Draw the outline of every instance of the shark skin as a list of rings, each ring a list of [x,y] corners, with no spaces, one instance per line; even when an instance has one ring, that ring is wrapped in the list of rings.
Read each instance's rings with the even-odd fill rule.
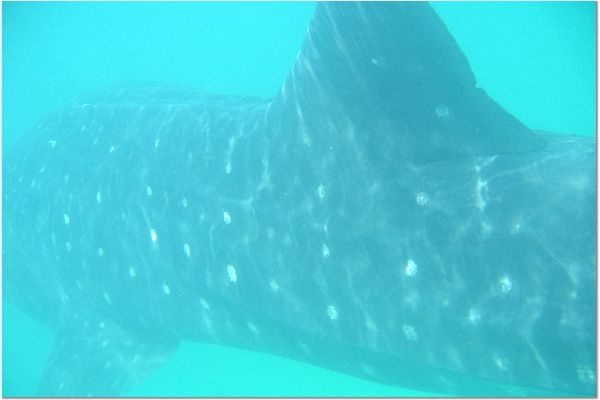
[[[277,96],[272,99],[207,95],[191,88],[152,84],[117,89],[88,98],[50,116],[5,157],[3,197],[3,297],[56,331],[55,343],[38,392],[45,396],[112,396],[122,394],[165,362],[182,339],[220,344],[284,356],[381,383],[453,395],[529,395],[555,390],[593,397],[596,392],[596,144],[594,138],[532,132],[479,89],[464,54],[430,6],[424,3],[319,3],[298,58]]]

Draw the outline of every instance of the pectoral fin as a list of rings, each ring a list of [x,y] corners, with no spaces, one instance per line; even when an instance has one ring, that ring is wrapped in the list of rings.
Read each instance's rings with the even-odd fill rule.
[[[96,318],[75,318],[61,324],[56,337],[53,350],[46,365],[42,381],[38,389],[38,395],[46,397],[116,396],[124,392],[163,364],[177,347],[179,341],[172,339],[136,335],[128,331],[112,320]]]

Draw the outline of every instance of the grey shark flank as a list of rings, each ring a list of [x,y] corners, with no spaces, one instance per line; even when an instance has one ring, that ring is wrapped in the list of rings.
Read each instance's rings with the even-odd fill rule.
[[[141,84],[92,96],[50,116],[5,157],[3,179],[3,297],[54,329],[57,335],[38,393],[47,396],[111,396],[123,394],[166,361],[182,339],[214,343],[280,355],[386,384],[455,395],[515,395],[547,390],[592,396],[596,394],[596,139],[534,132],[501,108],[479,87],[464,54],[428,3],[383,3],[319,3],[295,63],[277,96],[271,99],[207,95],[193,89],[171,85]]]

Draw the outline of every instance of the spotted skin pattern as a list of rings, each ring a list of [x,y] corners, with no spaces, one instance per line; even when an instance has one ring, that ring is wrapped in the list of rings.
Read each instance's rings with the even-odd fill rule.
[[[407,68],[376,47],[367,55],[351,47],[342,22],[358,17],[364,26],[385,25],[389,13],[404,21],[423,20],[448,44],[440,52],[461,65],[462,55],[427,5],[318,5],[304,48],[276,99],[207,96],[192,89],[157,85],[115,90],[77,103],[49,117],[6,158],[4,170],[4,294],[24,310],[55,327],[58,338],[39,392],[48,395],[113,395],[122,393],[164,362],[182,339],[223,344],[283,355],[380,382],[451,394],[532,394],[520,386],[591,394],[595,389],[595,141],[588,137],[533,134],[472,87],[463,92],[478,107],[470,108],[440,89],[414,99],[415,104],[382,102],[363,113],[360,93],[351,99],[317,60],[328,46],[323,32],[330,32],[350,67],[340,72],[374,77],[371,85],[356,89],[393,96],[376,85],[385,76],[411,94],[412,82],[438,70]],[[494,136],[504,128],[508,136],[496,148],[465,135],[438,140],[441,129],[453,136],[461,128]],[[464,87],[469,87],[468,73],[457,67],[451,77],[466,75]],[[486,119],[471,118],[478,108],[488,110]],[[422,143],[415,142],[414,133],[422,132]],[[401,61],[407,50],[398,45]],[[428,63],[424,53],[414,57]]]

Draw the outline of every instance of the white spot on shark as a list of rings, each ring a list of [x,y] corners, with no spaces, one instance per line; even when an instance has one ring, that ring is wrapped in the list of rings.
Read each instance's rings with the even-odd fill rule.
[[[326,192],[325,186],[322,184],[320,184],[317,189],[317,192],[318,196],[321,200],[325,198]]]
[[[512,282],[509,277],[505,275],[505,276],[502,277],[499,282],[500,289],[503,294],[507,294],[512,288],[513,285]]]
[[[338,312],[335,306],[331,305],[329,305],[328,307],[327,305],[326,313],[330,320],[337,320],[338,318]]]
[[[495,365],[500,369],[504,371],[508,370],[508,368],[504,359],[497,355],[494,355],[493,358]]]
[[[523,227],[522,219],[517,217],[518,218],[514,218],[511,224],[510,228],[510,232],[512,235],[519,234],[521,231]]]
[[[182,207],[187,208],[188,206],[188,202],[186,198],[183,198],[181,201]]]
[[[423,206],[429,203],[429,198],[427,194],[423,192],[420,192],[416,194],[415,199],[416,203],[421,206]]]
[[[323,258],[328,258],[330,255],[330,250],[327,244],[323,243],[322,246],[322,254]]]
[[[52,139],[48,141],[49,144],[51,148],[54,148],[56,146],[57,142],[56,140],[52,140]]]
[[[151,228],[150,231],[150,235],[152,242],[156,243],[157,239],[158,238],[157,233],[154,228]]]
[[[71,244],[68,240],[67,242],[66,240],[65,245],[66,250],[70,252],[72,248]]]
[[[101,203],[102,201],[102,196],[100,191],[99,190],[96,194],[96,199],[97,203]]]
[[[167,295],[170,295],[171,291],[169,286],[165,283],[162,284],[162,288],[163,292]]]
[[[478,323],[481,319],[481,316],[478,310],[473,308],[472,307],[469,311],[468,316],[469,323],[470,322],[474,324]]]
[[[136,273],[135,269],[130,267],[129,270],[129,274],[131,278],[135,278],[136,277]]]
[[[234,266],[230,264],[228,265],[227,266],[227,272],[229,280],[229,281],[234,283],[237,282],[237,272]]]
[[[406,276],[413,277],[417,274],[418,270],[418,266],[417,265],[413,259],[409,259],[405,267],[404,271]]]
[[[187,257],[191,257],[191,250],[189,245],[187,244],[189,243],[184,243],[183,248],[183,250],[185,254]]]
[[[64,220],[65,225],[66,224],[69,224],[70,223],[70,219],[69,215],[65,213],[63,216]]]
[[[584,367],[579,367],[577,370],[577,375],[579,380],[583,382],[595,382],[596,380],[595,374],[592,368],[591,368],[587,366],[582,366]]]
[[[224,211],[223,214],[223,220],[226,225],[229,225],[231,223],[232,219],[230,214],[226,211]]]
[[[146,192],[147,196],[152,196],[153,191],[151,187],[149,186],[146,187]]]
[[[512,228],[511,231],[512,234],[515,234],[519,232],[521,228],[521,224],[519,223],[515,223]]]
[[[102,247],[98,247],[97,253],[99,257],[103,257],[104,255],[104,251]]]
[[[231,174],[232,170],[232,166],[230,162],[228,162],[225,167],[225,170],[226,174]]]

